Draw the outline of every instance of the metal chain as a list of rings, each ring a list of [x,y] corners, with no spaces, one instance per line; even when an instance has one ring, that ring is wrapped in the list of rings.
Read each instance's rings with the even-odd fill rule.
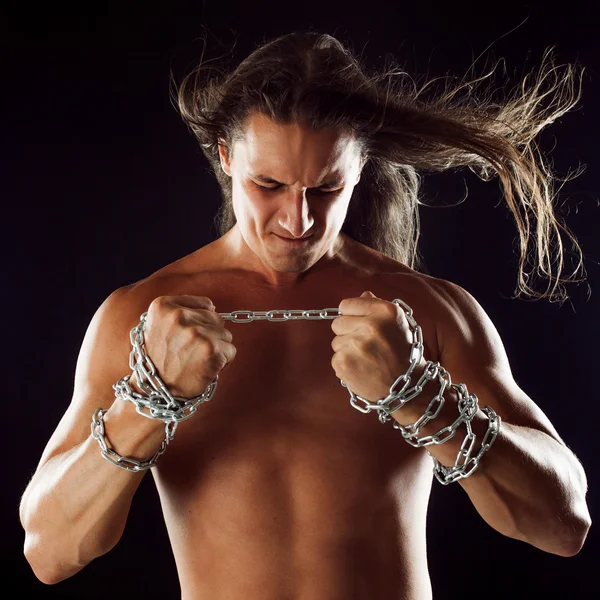
[[[444,485],[470,476],[477,467],[484,453],[490,449],[501,427],[501,418],[489,405],[481,408],[490,421],[477,456],[471,457],[476,437],[472,430],[471,422],[478,410],[478,397],[474,394],[468,394],[465,384],[452,384],[450,375],[438,362],[428,361],[422,375],[413,387],[409,388],[412,373],[417,364],[421,363],[424,347],[421,330],[413,316],[412,308],[398,298],[392,302],[402,308],[413,337],[407,371],[396,379],[385,398],[372,402],[356,394],[340,379],[340,384],[350,392],[350,405],[365,414],[376,410],[380,423],[394,419],[390,416],[421,393],[427,383],[437,378],[441,388],[429,404],[424,414],[412,425],[404,427],[394,420],[393,427],[401,431],[403,438],[415,448],[446,442],[453,437],[461,424],[465,422],[467,433],[453,467],[445,467],[427,450],[434,462],[434,473],[437,480]],[[160,378],[153,363],[145,351],[143,334],[148,312],[141,315],[139,324],[130,331],[130,338],[133,348],[130,354],[130,366],[144,395],[133,391],[128,383],[132,375],[121,378],[113,387],[117,398],[135,403],[137,413],[149,418],[165,421],[165,438],[158,452],[151,459],[142,462],[121,456],[107,446],[103,422],[104,409],[98,408],[92,419],[92,435],[100,444],[104,458],[124,469],[136,471],[152,468],[173,437],[178,423],[191,417],[199,405],[212,399],[218,384],[218,375],[201,395],[190,399],[172,396]],[[258,320],[278,321],[299,320],[330,320],[342,316],[338,308],[327,308],[319,310],[234,311],[230,313],[218,313],[224,320],[239,323],[248,323]],[[445,401],[443,394],[448,387],[457,391],[459,416],[452,424],[429,436],[417,437],[423,427],[438,416]]]
[[[103,418],[106,411],[99,407],[94,413],[91,426],[91,434],[93,438],[98,440],[102,450],[102,456],[108,461],[124,469],[134,472],[145,470],[153,466],[160,455],[164,453],[169,442],[173,439],[175,429],[178,423],[173,423],[174,426],[170,431],[169,424],[165,424],[166,435],[159,449],[152,458],[147,461],[139,461],[135,459],[127,457],[122,457],[107,445]]]

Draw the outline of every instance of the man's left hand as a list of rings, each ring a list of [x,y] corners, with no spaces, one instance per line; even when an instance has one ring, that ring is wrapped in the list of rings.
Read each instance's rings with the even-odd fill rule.
[[[378,298],[368,291],[357,298],[342,299],[338,309],[343,315],[333,319],[331,328],[336,335],[332,342],[334,353],[331,363],[336,375],[340,379],[356,394],[371,402],[375,402],[388,396],[391,387],[398,377],[406,372],[410,365],[410,351],[412,343],[412,333],[401,306]]]

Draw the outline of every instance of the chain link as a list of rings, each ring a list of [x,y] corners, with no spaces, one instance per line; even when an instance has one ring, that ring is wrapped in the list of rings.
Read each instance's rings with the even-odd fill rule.
[[[99,407],[94,413],[91,426],[91,436],[98,441],[101,447],[103,457],[109,462],[129,471],[136,472],[147,469],[153,466],[160,455],[164,453],[169,442],[173,439],[175,429],[178,423],[165,424],[166,435],[159,449],[152,458],[147,461],[139,461],[135,459],[121,456],[112,449],[108,447],[107,443],[103,418],[106,411]],[[169,425],[174,425],[170,430]]]
[[[365,414],[375,411],[381,424],[393,419],[392,414],[404,406],[422,392],[427,383],[436,379],[441,383],[439,391],[430,402],[424,414],[412,425],[404,427],[394,420],[393,427],[401,432],[404,439],[412,446],[419,447],[444,443],[452,438],[461,424],[465,423],[467,433],[453,467],[445,467],[427,450],[434,462],[434,473],[437,480],[444,485],[470,476],[477,467],[484,453],[490,449],[501,426],[501,417],[489,406],[481,407],[489,422],[479,453],[471,457],[476,437],[472,430],[471,422],[478,410],[478,397],[474,394],[468,394],[465,384],[452,384],[450,375],[438,362],[428,361],[421,376],[413,387],[409,388],[413,371],[422,360],[424,347],[421,329],[414,318],[412,308],[399,298],[392,302],[402,308],[413,337],[407,371],[396,379],[385,398],[372,402],[356,394],[341,379],[339,383],[349,391],[351,406]],[[153,363],[145,351],[143,334],[148,312],[141,315],[139,324],[130,331],[130,339],[132,346],[129,363],[143,394],[136,393],[129,385],[130,375],[120,378],[114,386],[116,398],[134,403],[138,413],[147,418],[158,419],[165,421],[165,439],[156,454],[146,462],[121,456],[108,447],[103,422],[104,409],[98,408],[92,418],[92,435],[100,444],[103,457],[117,466],[135,472],[153,467],[173,437],[178,423],[191,417],[200,405],[211,400],[218,385],[218,375],[202,394],[190,399],[172,396],[160,378]],[[294,320],[330,320],[342,316],[338,308],[327,308],[320,310],[308,310],[234,311],[230,313],[217,313],[226,321],[246,324],[260,319],[275,322]],[[451,387],[458,393],[459,416],[452,424],[429,436],[418,437],[422,428],[438,416],[444,404],[444,392]]]

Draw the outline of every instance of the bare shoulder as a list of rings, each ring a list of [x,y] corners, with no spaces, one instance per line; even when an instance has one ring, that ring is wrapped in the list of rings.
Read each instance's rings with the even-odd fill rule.
[[[447,361],[452,354],[459,354],[464,358],[468,356],[471,363],[484,362],[507,374],[511,373],[506,352],[497,327],[478,300],[467,290],[458,284],[448,280],[438,280],[439,308],[438,327],[440,348]]]
[[[450,332],[462,332],[466,334],[465,328],[467,315],[479,321],[490,321],[483,309],[476,299],[465,289],[459,285],[449,280],[415,272],[408,277],[415,292],[414,297],[426,307],[428,314],[435,322],[440,351],[443,350],[445,340]]]
[[[184,256],[165,265],[146,277],[121,288],[129,303],[140,308],[147,307],[157,296],[166,295],[187,294],[190,281],[203,279],[202,274],[210,272],[213,262],[213,246],[216,242],[212,242]]]
[[[373,280],[388,288],[388,295],[392,292],[405,295],[399,297],[413,308],[424,306],[428,312],[438,312],[446,301],[448,284],[453,285],[446,280],[417,271],[406,265],[390,257],[365,246],[363,247],[370,258],[367,264],[367,272],[371,275]],[[411,305],[411,300],[415,305]]]

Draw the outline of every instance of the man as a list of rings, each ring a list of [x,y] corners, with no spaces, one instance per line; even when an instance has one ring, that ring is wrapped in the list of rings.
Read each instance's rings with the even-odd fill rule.
[[[438,363],[492,412],[484,413],[479,407],[470,420],[481,460],[469,476],[457,479],[482,517],[500,533],[560,556],[572,556],[581,549],[591,522],[585,499],[586,473],[541,410],[514,382],[499,334],[475,298],[455,284],[423,274],[342,232],[357,188],[378,149],[346,125],[312,127],[307,119],[273,119],[263,107],[242,113],[236,132],[224,129],[211,144],[236,222],[213,243],[108,296],[91,321],[78,359],[73,399],[47,446],[20,505],[26,556],[39,580],[52,585],[66,579],[115,546],[123,532],[133,496],[148,468],[135,473],[114,463],[116,455],[150,467],[157,486],[185,600],[199,598],[338,597],[426,599],[432,596],[425,551],[426,509],[433,479],[432,458],[451,469],[463,447],[464,431],[441,443],[418,448],[405,442],[399,430],[349,406],[350,391],[372,403],[387,396],[397,377],[409,369],[413,328],[403,308],[392,300],[400,299],[409,305],[422,332],[423,351],[411,377],[412,385],[425,375],[428,363]],[[130,371],[131,333],[147,310],[146,351],[173,397],[198,397],[221,372],[214,398],[177,426],[176,434],[165,447],[166,430],[161,420],[140,417],[133,402],[114,398],[113,384]],[[237,310],[322,310],[337,304],[341,314],[328,326],[320,321],[227,323],[222,316]],[[391,414],[393,424],[406,428],[418,421],[442,387],[441,379]],[[260,75],[277,85],[271,62],[292,44],[323,48],[311,36],[287,37],[254,57],[264,68]],[[420,430],[421,437],[431,436],[457,419],[461,395],[449,387],[440,413]],[[489,434],[494,413],[502,419],[491,446]],[[302,83],[325,64],[309,61]],[[113,461],[99,446],[100,421]],[[90,421],[100,406],[105,412],[90,434]],[[241,89],[229,82],[236,103],[242,106]],[[138,395],[144,392],[132,377],[129,383]]]

